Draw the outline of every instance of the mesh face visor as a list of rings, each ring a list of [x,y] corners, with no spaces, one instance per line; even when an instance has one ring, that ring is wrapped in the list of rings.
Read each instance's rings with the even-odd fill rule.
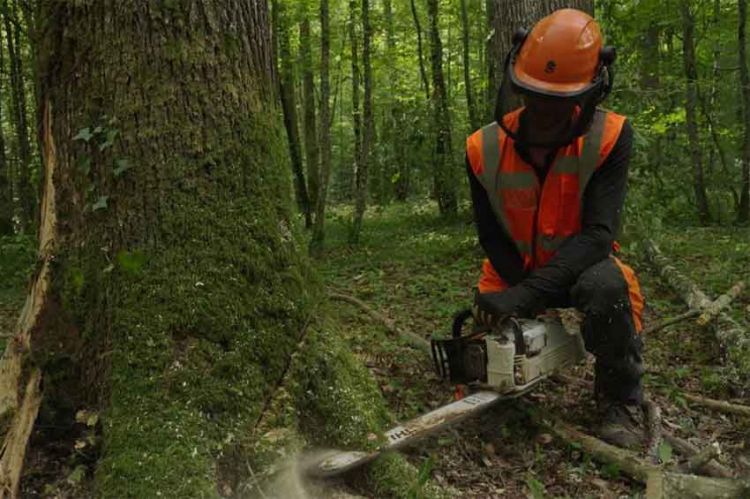
[[[515,141],[527,147],[559,148],[566,145],[586,133],[592,121],[597,106],[604,98],[610,85],[610,69],[603,65],[590,84],[579,90],[565,92],[545,89],[518,78],[513,68],[519,47],[514,47],[506,58],[503,80],[498,92],[495,111],[495,119],[504,132]]]

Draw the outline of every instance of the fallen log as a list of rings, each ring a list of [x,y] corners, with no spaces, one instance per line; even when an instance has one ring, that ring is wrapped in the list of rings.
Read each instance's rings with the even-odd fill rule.
[[[745,287],[745,281],[739,281],[724,294],[719,297],[704,309],[696,322],[700,326],[706,326],[720,314],[725,309],[741,294]]]

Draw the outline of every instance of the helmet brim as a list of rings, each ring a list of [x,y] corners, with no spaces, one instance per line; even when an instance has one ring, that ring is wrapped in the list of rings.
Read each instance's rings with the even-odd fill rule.
[[[599,82],[595,80],[591,82],[583,83],[579,82],[565,83],[552,83],[540,80],[517,68],[513,65],[508,72],[513,86],[523,93],[539,95],[547,97],[566,98],[572,98],[581,96],[592,90]]]

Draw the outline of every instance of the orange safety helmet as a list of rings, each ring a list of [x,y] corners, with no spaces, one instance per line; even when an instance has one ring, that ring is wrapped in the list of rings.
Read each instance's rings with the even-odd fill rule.
[[[573,9],[560,9],[540,20],[531,31],[520,28],[513,37],[513,45],[506,59],[503,82],[499,90],[495,118],[499,125],[515,140],[521,139],[518,129],[510,130],[504,117],[523,106],[520,95],[559,101],[569,101],[576,110],[575,120],[567,132],[552,143],[535,143],[532,136],[524,141],[531,145],[561,146],[585,133],[592,119],[596,106],[604,100],[612,89],[613,75],[611,67],[615,58],[614,47],[603,46],[601,31],[597,22],[585,12]]]

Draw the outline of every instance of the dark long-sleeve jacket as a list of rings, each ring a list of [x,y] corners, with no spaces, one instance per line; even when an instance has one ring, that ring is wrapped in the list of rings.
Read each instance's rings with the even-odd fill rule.
[[[508,285],[513,286],[520,284],[532,292],[536,299],[547,300],[566,292],[585,269],[607,257],[611,251],[613,242],[618,231],[625,197],[629,163],[633,139],[633,131],[631,125],[626,121],[613,149],[588,182],[582,200],[582,225],[581,232],[571,237],[559,248],[558,252],[547,264],[528,273],[524,271],[522,259],[511,239],[506,236],[493,212],[486,192],[472,171],[467,158],[466,163],[474,209],[475,219],[481,245],[495,270]],[[543,170],[536,169],[541,184],[550,165],[549,161]],[[516,145],[519,155],[531,165],[527,152]]]

